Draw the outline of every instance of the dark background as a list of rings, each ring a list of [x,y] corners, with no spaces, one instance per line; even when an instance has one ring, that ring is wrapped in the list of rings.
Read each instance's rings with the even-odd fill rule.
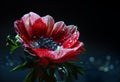
[[[9,54],[8,50],[5,46],[5,39],[8,34],[15,35],[15,32],[13,26],[13,22],[18,19],[19,19],[25,14],[30,12],[31,11],[36,13],[40,15],[40,16],[51,15],[55,20],[56,21],[63,21],[68,25],[73,24],[78,26],[78,30],[79,30],[81,34],[79,39],[84,42],[86,51],[86,55],[81,55],[82,62],[83,61],[84,61],[83,65],[85,66],[85,75],[81,76],[79,76],[79,80],[75,81],[78,82],[120,82],[120,75],[119,77],[120,71],[120,65],[119,40],[120,14],[119,3],[116,1],[105,1],[99,0],[101,1],[93,0],[95,1],[87,0],[77,0],[67,0],[69,1],[61,0],[54,0],[56,1],[50,0],[22,0],[18,0],[14,1],[10,0],[10,1],[5,0],[1,2],[0,3],[0,82],[22,82],[25,75],[26,75],[26,71],[20,71],[13,73],[9,72],[10,68],[15,65],[19,62],[16,58],[17,57],[12,57],[12,58],[8,56]],[[22,49],[18,49],[14,54],[22,54]]]

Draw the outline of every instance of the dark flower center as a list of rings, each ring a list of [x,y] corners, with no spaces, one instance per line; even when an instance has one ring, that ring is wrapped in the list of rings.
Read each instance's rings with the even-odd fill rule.
[[[38,40],[34,43],[32,43],[33,47],[38,48],[45,48],[53,51],[56,50],[59,45],[59,44],[52,40],[54,39],[50,38],[44,38],[42,35],[39,40]]]

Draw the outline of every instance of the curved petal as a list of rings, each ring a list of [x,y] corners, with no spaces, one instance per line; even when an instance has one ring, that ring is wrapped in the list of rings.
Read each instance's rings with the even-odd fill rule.
[[[29,36],[24,26],[24,25],[23,21],[19,20],[18,20],[14,22],[14,26],[15,30],[17,33],[18,34],[22,36],[25,36],[27,39]]]
[[[64,48],[69,48],[73,46],[77,41],[79,37],[79,32],[75,32],[70,38],[65,41],[62,45]]]
[[[76,56],[76,55],[84,50],[82,49],[83,43],[81,42],[77,42],[74,48],[66,49],[67,48],[58,47],[60,48],[55,51],[51,51],[47,49],[36,48],[32,49],[33,53],[37,56],[41,58],[43,57],[47,57],[48,58],[52,60],[50,61],[59,62],[63,62],[70,59],[74,59],[70,57],[72,57]]]
[[[37,14],[33,12],[30,12],[29,15],[30,20],[30,24],[33,25],[37,19],[38,19],[42,18]]]
[[[64,29],[65,25],[63,21],[60,21],[55,23],[52,31],[52,35],[51,35],[54,39],[59,36]]]
[[[70,60],[74,59],[73,60],[76,58],[76,54],[77,56],[80,52],[84,51],[83,47],[83,43],[78,41],[78,43],[77,41],[74,47],[75,48],[68,48],[70,49],[62,48],[61,49],[58,55],[56,55],[58,56],[54,58],[56,59],[52,61],[57,62],[62,62]]]
[[[24,47],[28,47],[29,44],[28,43],[30,40],[30,38],[26,30],[22,21],[20,20],[18,20],[14,22],[14,26],[15,30],[19,36],[19,41],[20,39],[21,45],[22,43]]]
[[[55,54],[52,54],[50,50],[47,49],[35,48],[33,49],[32,49],[35,55],[36,55],[41,58],[42,57],[46,57],[51,59],[55,59]]]
[[[65,41],[75,32],[77,31],[77,26],[71,25],[67,26],[66,26],[64,31],[61,35],[61,37],[59,37],[59,42],[63,43]]]
[[[37,19],[32,26],[34,35],[35,36],[38,38],[40,38],[40,36],[44,36],[46,32],[47,26],[46,28],[46,24],[41,20],[43,19]]]
[[[36,21],[39,19],[41,19],[41,17],[35,13],[33,12],[29,12],[31,13],[25,14],[22,18],[22,20],[24,24],[25,28],[27,31],[30,37],[32,37],[34,34],[33,29],[35,29],[31,26],[35,25]]]
[[[69,33],[73,34],[73,33],[77,31],[77,26],[71,25],[70,25],[66,27],[70,28],[69,29]]]
[[[42,17],[42,21],[46,24],[47,30],[46,28],[47,32],[46,30],[46,36],[49,37],[50,36],[53,29],[54,24],[54,20],[53,17],[50,16],[50,15],[46,15],[48,16]]]
[[[30,38],[31,37],[32,37],[33,34],[31,25],[30,24],[30,14],[25,14],[21,19],[23,22],[26,30]]]

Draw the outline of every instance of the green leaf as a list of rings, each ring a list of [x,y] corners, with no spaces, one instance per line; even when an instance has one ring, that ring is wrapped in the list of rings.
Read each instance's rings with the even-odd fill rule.
[[[14,72],[25,67],[27,64],[27,62],[22,63],[24,64],[20,64],[11,70],[10,71]]]
[[[62,80],[62,81],[67,79],[65,78],[69,76],[69,72],[66,68],[65,66],[61,66],[63,67],[58,67],[58,70],[57,70],[61,80]]]
[[[84,75],[84,72],[80,69],[78,69],[78,71],[80,75]]]
[[[33,75],[34,71],[33,69],[32,69],[25,78],[24,81],[25,82],[35,82],[35,78],[33,81],[32,78],[34,74]]]
[[[78,74],[84,75],[83,74],[81,65],[80,67],[79,64],[76,62],[68,62],[64,64],[66,65],[65,66],[68,71],[69,75],[68,79],[72,77],[70,76],[74,76],[75,79],[78,79]]]
[[[14,50],[16,50],[19,46],[18,41],[17,43],[18,38],[16,38],[16,40],[11,39],[9,34],[6,39],[6,43],[7,41],[6,45],[10,50],[10,54],[12,54]]]
[[[50,82],[56,82],[57,78],[56,79],[55,73],[56,69],[52,68],[48,68],[46,70],[48,71],[46,73],[47,77],[45,79],[46,82],[52,81]],[[44,72],[44,74],[45,74],[45,73]],[[49,79],[46,79],[47,78]]]

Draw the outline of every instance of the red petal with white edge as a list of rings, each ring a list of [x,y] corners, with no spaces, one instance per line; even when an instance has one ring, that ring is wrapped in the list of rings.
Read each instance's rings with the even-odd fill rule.
[[[33,12],[30,12],[29,14],[30,20],[30,24],[33,25],[34,24],[36,20],[42,18],[40,16]]]
[[[65,25],[63,21],[59,21],[61,22],[56,22],[54,25],[52,33],[51,37],[52,36],[55,40],[56,38],[57,37],[58,37],[64,29]]]
[[[75,32],[70,38],[65,41],[62,45],[64,48],[69,48],[73,46],[77,41],[79,37],[79,32]]]
[[[24,26],[23,21],[19,20],[18,20],[14,22],[14,26],[15,30],[16,31],[18,35],[25,36],[27,39],[29,36]]]
[[[75,46],[73,47],[75,48],[68,48],[58,47],[60,48],[55,51],[51,51],[47,49],[36,48],[32,49],[33,54],[34,54],[39,57],[41,58],[42,57],[46,57],[50,59],[51,61],[56,62],[62,62],[73,59],[74,58],[70,58],[76,56],[77,54],[83,51],[81,47],[83,46],[83,43],[81,42],[77,42]]]
[[[55,59],[55,55],[54,57],[55,54],[52,54],[50,50],[47,49],[35,48],[33,49],[32,49],[34,54],[41,58],[42,57],[46,57],[51,59]],[[56,53],[56,55],[57,55],[57,54]]]
[[[78,43],[77,41],[74,47],[75,48],[66,48],[68,49],[64,48],[61,48],[59,53],[56,55],[55,56],[55,60],[52,61],[56,62],[57,62],[57,63],[66,61],[71,60],[73,59],[73,61],[75,57],[76,59],[76,54],[77,56],[80,52],[84,51],[83,47],[83,43],[78,41]],[[73,58],[72,59],[72,57],[73,57]]]
[[[30,38],[24,26],[23,21],[19,20],[18,20],[14,22],[14,27],[16,31],[19,36],[20,42],[24,45],[22,46],[28,47],[30,39]]]
[[[32,26],[34,35],[35,36],[38,38],[41,36],[44,36],[46,32],[47,29],[46,24],[41,20],[43,19],[37,19]]]
[[[71,25],[67,26],[69,29],[69,33],[72,34],[77,31],[77,26]]]
[[[22,18],[22,20],[24,24],[26,30],[30,38],[31,37],[32,37],[33,34],[31,25],[30,24],[30,14],[25,14]]]
[[[52,29],[53,30],[54,23],[54,19],[50,16],[48,15],[44,17],[42,17],[43,22],[45,23],[47,28],[46,35],[48,38],[51,34]]]
[[[64,29],[65,29],[64,31],[63,29],[60,35],[60,37],[58,37],[57,41],[58,39],[58,42],[62,43],[66,41],[73,33],[77,31],[77,26],[71,25],[67,26],[66,25]]]
[[[37,21],[36,20],[40,19],[40,16],[35,13],[31,12],[27,14],[25,14],[22,18],[22,20],[24,24],[25,28],[27,31],[30,37],[32,37],[34,33],[33,33],[32,29],[33,31],[32,26],[33,25],[35,25],[33,24]]]

